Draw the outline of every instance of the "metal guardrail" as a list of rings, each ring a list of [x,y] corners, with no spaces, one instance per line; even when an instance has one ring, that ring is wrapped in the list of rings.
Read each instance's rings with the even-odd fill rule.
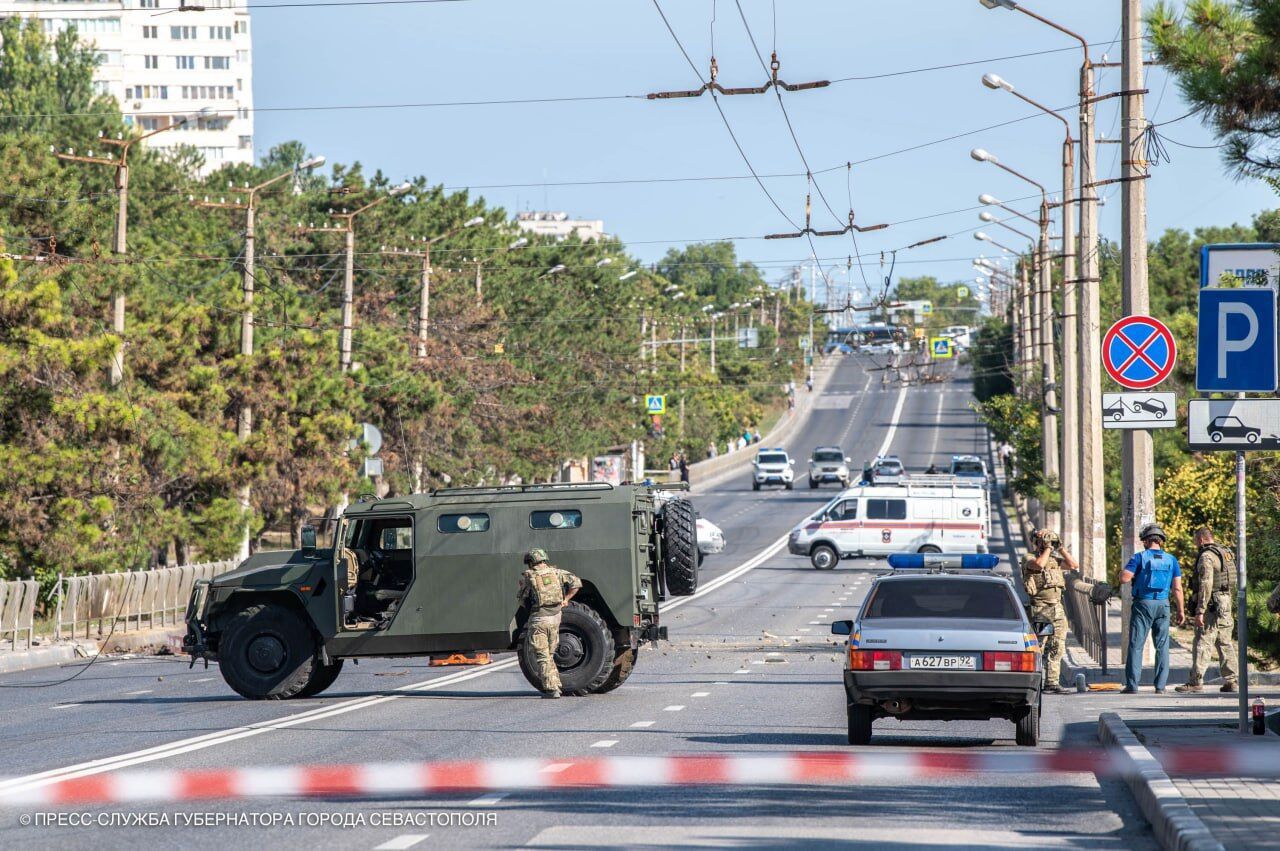
[[[221,561],[137,571],[65,576],[58,575],[55,633],[57,638],[90,638],[96,624],[96,638],[113,631],[120,632],[154,627],[177,625],[184,615],[193,584],[199,579],[210,579],[235,567],[235,560]]]
[[[39,590],[39,583],[33,580],[0,581],[0,643],[7,640],[11,649],[17,649],[19,639],[25,632],[25,638],[28,648],[32,641],[34,629],[34,612]]]
[[[1110,596],[1110,588],[1084,579],[1075,571],[1069,571],[1066,576],[1067,584],[1064,600],[1067,615],[1072,631],[1086,652],[1100,663],[1103,675],[1108,673],[1108,649],[1106,615],[1106,601]]]

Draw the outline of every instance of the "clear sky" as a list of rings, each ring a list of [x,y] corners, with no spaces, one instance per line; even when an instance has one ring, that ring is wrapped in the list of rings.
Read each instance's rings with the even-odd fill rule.
[[[735,236],[740,256],[761,263],[771,281],[811,254],[806,240],[763,241],[763,234],[792,229],[751,179],[577,186],[540,185],[580,181],[741,176],[749,174],[710,98],[671,100],[624,99],[535,104],[273,112],[272,107],[386,104],[640,94],[700,85],[649,0],[464,0],[423,5],[259,9],[253,19],[258,154],[282,140],[299,139],[332,161],[358,161],[395,179],[420,175],[449,187],[466,188],[507,210],[552,209],[603,222],[644,261],[658,260],[670,245]],[[891,222],[893,227],[858,238],[867,278],[874,284],[881,277],[880,252],[930,237],[978,228],[976,198],[983,191],[1007,200],[1029,195],[1030,186],[967,155],[977,145],[1052,188],[1060,187],[1061,123],[1042,116],[891,156],[895,151],[1034,113],[1011,94],[984,89],[981,74],[994,71],[1051,108],[1075,104],[1079,48],[1019,58],[997,58],[1073,47],[1075,42],[1017,12],[985,9],[977,0],[778,0],[776,43],[785,82],[867,76],[986,59],[968,66],[834,84],[828,88],[782,95],[801,147],[814,172],[855,162],[817,178],[842,221],[849,208],[849,183],[859,224]],[[1150,232],[1240,222],[1279,202],[1266,184],[1234,181],[1223,172],[1218,150],[1167,145],[1173,162],[1159,164],[1149,182]],[[719,99],[726,117],[758,173],[802,175],[764,180],[791,220],[802,222],[806,171],[773,93]],[[1079,33],[1117,61],[1121,0],[1039,0],[1030,7]],[[722,86],[760,85],[765,79],[733,0],[716,0],[715,49]],[[949,281],[971,278],[970,259],[989,248],[964,233],[899,256],[896,274],[932,274]],[[660,0],[676,32],[704,77],[711,49],[713,0]],[[1147,115],[1159,124],[1188,112],[1174,84],[1160,68],[1149,70]],[[739,0],[766,60],[774,42],[773,1]],[[1212,146],[1213,139],[1193,117],[1160,128],[1163,135],[1183,145]],[[854,247],[848,236],[815,239],[819,256],[841,271]],[[1117,238],[1120,216],[1118,185],[1104,188],[1103,234]],[[1119,137],[1118,99],[1100,104],[1098,126],[1110,139]],[[1120,145],[1100,145],[1098,160],[1103,176],[1117,176]],[[814,194],[814,226],[841,226]],[[1099,93],[1119,88],[1119,69],[1099,70]]]

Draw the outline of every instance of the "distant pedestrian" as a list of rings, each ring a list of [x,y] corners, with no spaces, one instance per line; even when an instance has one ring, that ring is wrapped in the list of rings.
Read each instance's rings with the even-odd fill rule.
[[[1186,683],[1176,687],[1175,691],[1183,693],[1203,691],[1203,678],[1212,652],[1216,649],[1223,683],[1219,691],[1229,693],[1238,691],[1236,664],[1235,624],[1233,614],[1236,592],[1236,566],[1231,551],[1218,545],[1210,528],[1204,525],[1195,531],[1194,539],[1199,551],[1189,579],[1191,594],[1191,613],[1194,630],[1191,669]]]
[[[680,478],[681,482],[688,483],[690,480],[689,466],[685,454],[681,451],[679,458],[678,467],[680,474]]]
[[[739,437],[737,441],[737,446],[738,450],[742,450],[746,448],[748,442],[745,437]]]
[[[762,440],[762,436],[760,432],[757,427],[757,429],[754,434],[753,442],[759,444]]]
[[[1169,671],[1170,594],[1177,601],[1177,620],[1181,622],[1185,610],[1180,566],[1177,558],[1163,549],[1166,537],[1162,527],[1150,522],[1139,531],[1144,550],[1133,555],[1121,573],[1120,583],[1132,585],[1132,596],[1127,643],[1124,693],[1134,693],[1138,691],[1142,667],[1142,653],[1149,633],[1152,638],[1156,655],[1154,670],[1155,692],[1164,693]]]
[[[708,444],[707,448],[707,452],[708,458],[716,458],[718,455],[718,451],[716,443],[713,441]]]
[[[806,389],[808,392],[812,392],[814,384],[812,373],[807,375],[805,385],[806,383]]]

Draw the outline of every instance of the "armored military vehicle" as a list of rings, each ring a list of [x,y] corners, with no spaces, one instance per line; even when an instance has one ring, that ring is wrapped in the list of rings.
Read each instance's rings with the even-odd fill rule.
[[[621,686],[633,669],[640,645],[667,637],[659,622],[659,604],[665,597],[694,594],[698,582],[695,512],[687,498],[659,499],[651,486],[590,483],[447,489],[401,497],[361,500],[323,527],[326,547],[317,543],[321,527],[305,527],[300,550],[257,553],[232,571],[196,585],[188,605],[184,649],[194,657],[217,660],[226,683],[247,699],[279,699],[314,696],[332,685],[347,658],[432,656],[516,650],[524,677],[538,685],[535,656],[522,638],[528,612],[516,602],[523,553],[535,547],[545,550],[553,563],[581,577],[584,586],[563,613],[556,660],[565,695],[601,694]],[[349,571],[358,577],[350,588]]]

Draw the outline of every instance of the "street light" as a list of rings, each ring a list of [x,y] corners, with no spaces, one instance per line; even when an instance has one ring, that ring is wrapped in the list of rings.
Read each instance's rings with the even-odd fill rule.
[[[1007,224],[1002,220],[998,219],[988,212],[983,211],[978,214],[981,221],[1003,227],[1020,236],[1029,240],[1034,244],[1036,240],[1034,237],[1012,227]]]
[[[632,270],[625,273],[618,278],[619,281],[624,281],[629,279],[637,274],[637,270]]]
[[[1038,221],[1015,209],[989,194],[984,193],[979,196],[979,202],[985,205],[992,206],[997,206],[1038,226]]]

